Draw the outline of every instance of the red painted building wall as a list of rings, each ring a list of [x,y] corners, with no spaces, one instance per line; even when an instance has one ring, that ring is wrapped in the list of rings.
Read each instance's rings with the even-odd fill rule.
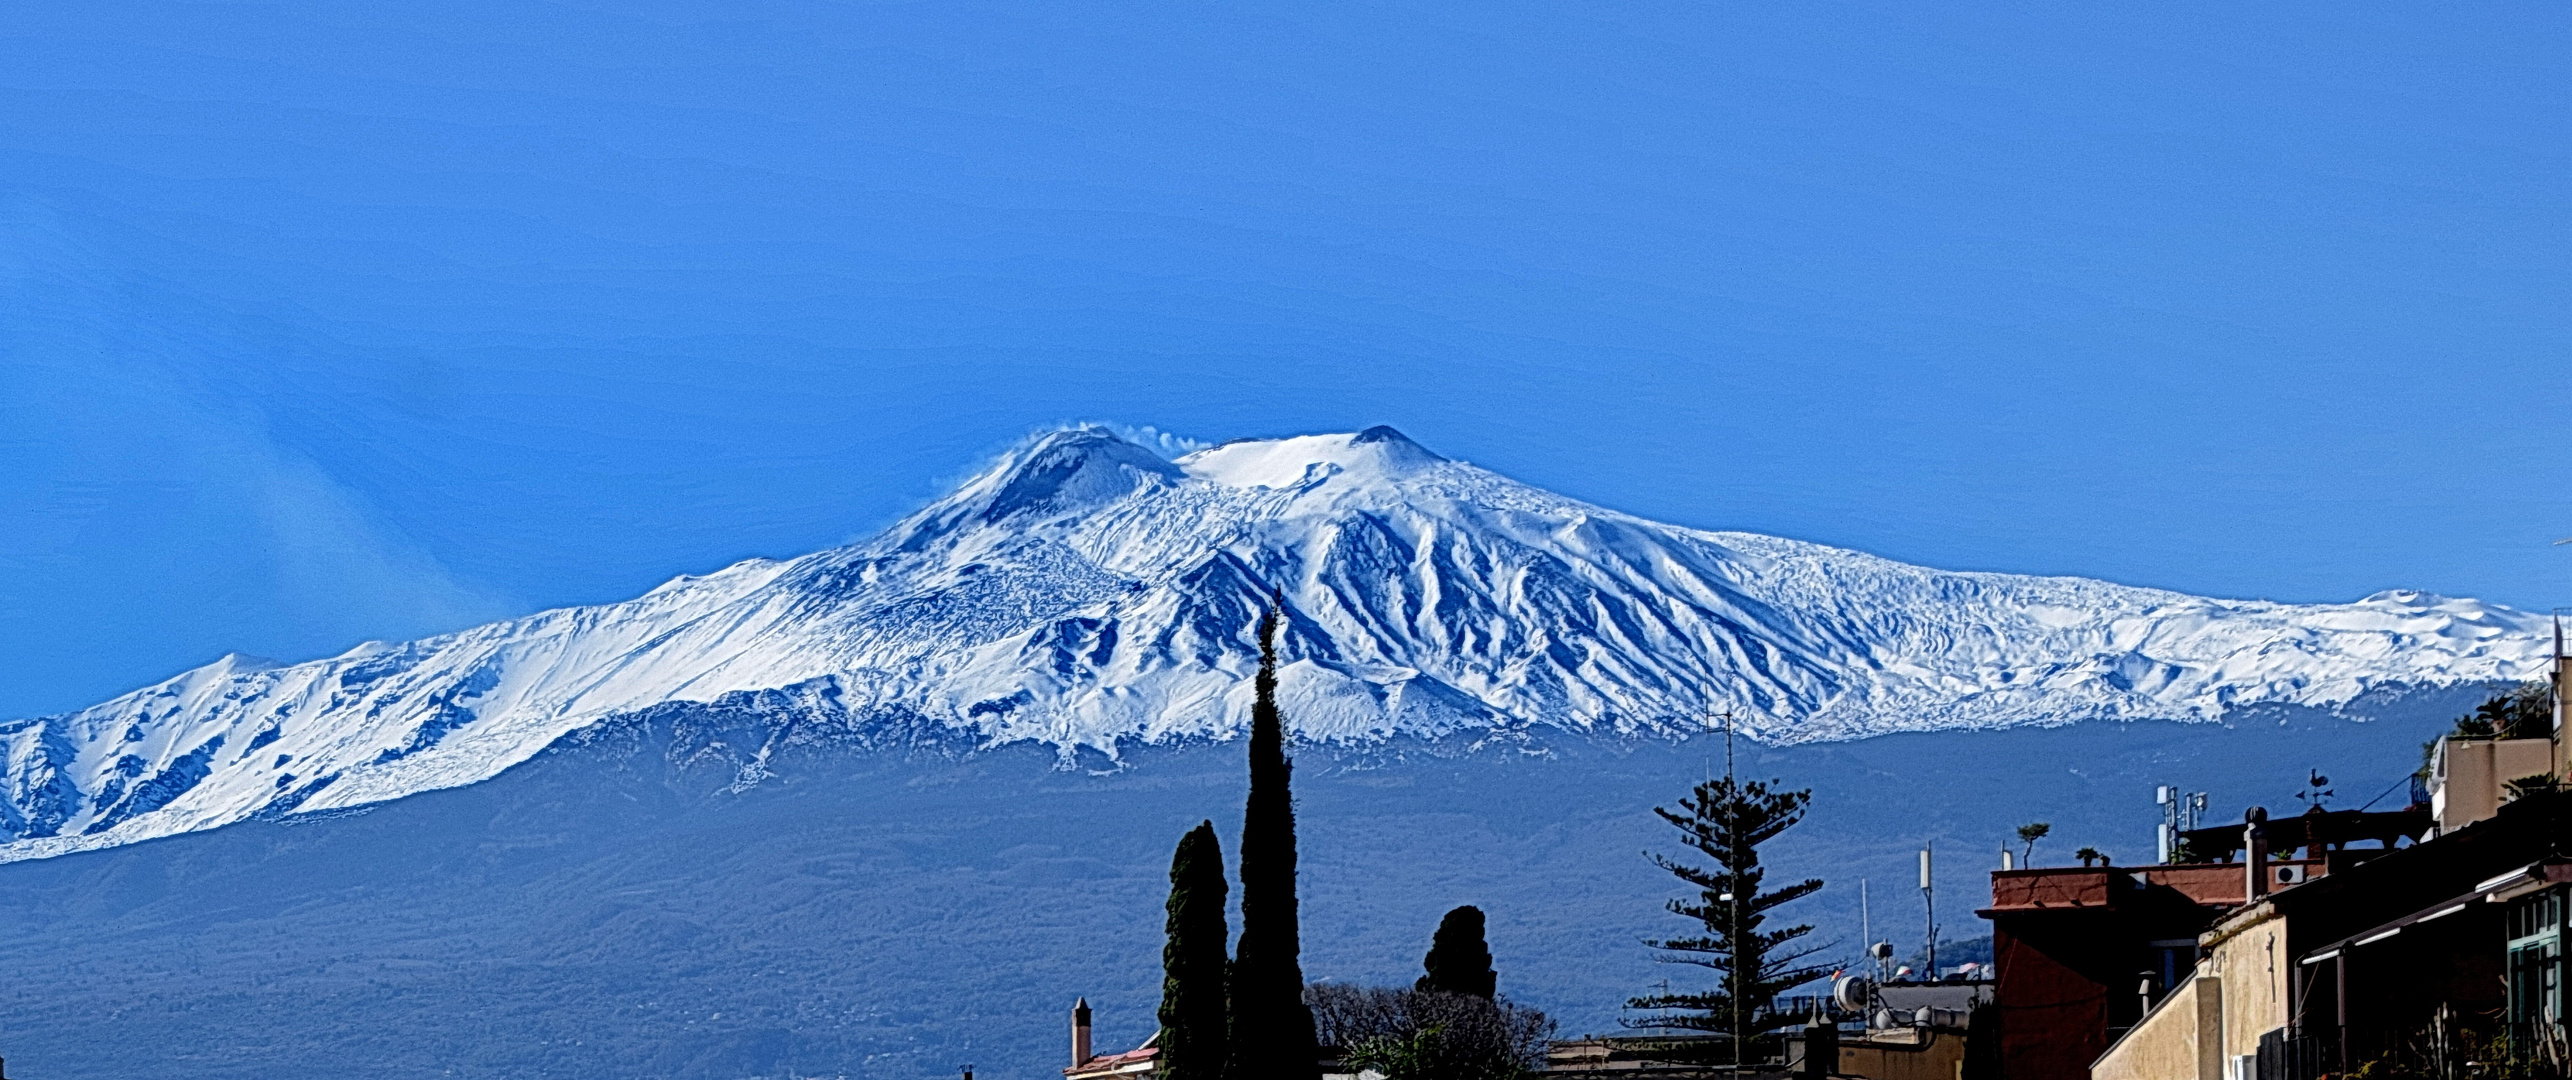
[[[2129,868],[2051,868],[1993,873],[1993,905],[1978,912],[1994,925],[1995,997],[2001,1036],[2001,1067],[2003,1080],[2088,1080],[2091,1064],[2145,1012],[2144,977],[2161,966],[2152,942],[2195,939],[2224,911],[2239,904],[2245,883],[2240,865]]]

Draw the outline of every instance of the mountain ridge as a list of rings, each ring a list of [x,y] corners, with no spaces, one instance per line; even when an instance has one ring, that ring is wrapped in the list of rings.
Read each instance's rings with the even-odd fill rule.
[[[1300,739],[1338,742],[1553,730],[1580,737],[1685,737],[1728,708],[1751,736],[1779,743],[2093,719],[2215,719],[2244,704],[2340,705],[2375,687],[2517,678],[2544,656],[2534,616],[2481,602],[2392,590],[2341,606],[2222,600],[2080,578],[1938,571],[1799,540],[1667,526],[1533,488],[1427,450],[1393,429],[1227,442],[1172,458],[1086,425],[1033,436],[967,482],[868,540],[788,559],[755,559],[669,581],[629,601],[549,611],[410,642],[368,642],[336,657],[283,665],[237,654],[85,710],[0,724],[0,861],[51,855],[269,817],[353,807],[485,779],[594,724],[667,703],[783,693],[854,731],[881,724],[983,747],[1029,741],[1116,757],[1122,743],[1232,737],[1245,719],[1256,613],[1281,588],[1288,612],[1281,691]]]

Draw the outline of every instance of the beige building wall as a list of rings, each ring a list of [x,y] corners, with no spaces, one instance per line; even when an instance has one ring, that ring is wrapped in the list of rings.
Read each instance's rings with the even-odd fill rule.
[[[2496,741],[2493,745],[2496,798],[2506,798],[2506,786],[2508,782],[2529,777],[2553,774],[2554,739],[2516,739]]]
[[[2572,775],[2572,739],[2565,738],[2564,728],[2567,720],[2572,720],[2572,657],[2559,657],[2554,675],[2555,703],[2553,730],[2554,758],[2554,773],[2558,776]]]
[[[2287,953],[2285,920],[2268,904],[2263,903],[2234,914],[2206,936],[2208,952],[2199,969],[2200,975],[2221,980],[2220,1037],[2213,1041],[2223,1059],[2256,1053],[2260,1036],[2288,1024],[2292,957]]]
[[[2106,1053],[2092,1069],[2092,1080],[2233,1080],[2226,1061],[2257,1052],[2260,1036],[2289,1024],[2293,958],[2286,952],[2286,921],[2266,902],[2236,911],[2201,939],[2205,952],[2181,1003],[2176,994]]]
[[[2494,816],[2503,799],[2508,781],[2555,772],[2555,739],[2474,739],[2452,738],[2442,740],[2431,783],[2431,811],[2441,833]]]
[[[2111,1047],[2092,1068],[2091,1080],[2223,1080],[2220,1053],[2222,1013],[2222,996],[2220,980],[2202,975],[2169,995],[2139,1024]]]

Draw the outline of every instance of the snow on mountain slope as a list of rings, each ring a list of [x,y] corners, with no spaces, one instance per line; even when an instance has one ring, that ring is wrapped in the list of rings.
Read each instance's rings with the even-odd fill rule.
[[[350,807],[489,778],[575,730],[661,703],[771,690],[853,725],[909,723],[985,745],[1026,740],[1116,753],[1119,742],[1231,736],[1243,724],[1257,610],[1282,589],[1289,615],[1282,684],[1290,719],[1306,739],[1363,741],[1399,734],[1473,737],[1545,727],[1578,734],[1673,735],[1702,729],[1709,710],[1735,709],[1747,734],[1774,741],[1836,739],[1893,731],[2125,718],[2209,719],[2254,702],[2335,706],[2375,686],[2523,677],[2545,656],[2534,616],[2473,601],[2390,591],[2347,605],[2306,606],[2212,599],[2080,579],[1934,571],[1811,543],[1665,526],[1560,497],[1437,455],[1382,426],[1361,433],[1233,442],[1170,461],[1094,427],[1034,438],[964,486],[866,542],[785,561],[751,560],[617,604],[559,610],[405,644],[369,643],[335,658],[282,666],[236,656],[80,712],[0,724],[0,860],[45,856],[277,815]]]

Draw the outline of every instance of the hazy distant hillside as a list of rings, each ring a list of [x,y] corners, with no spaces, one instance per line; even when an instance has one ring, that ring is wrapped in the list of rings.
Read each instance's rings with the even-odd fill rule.
[[[1231,853],[1244,787],[1240,743],[1143,750],[1119,770],[1059,770],[1040,746],[981,753],[801,743],[771,756],[767,781],[737,788],[739,748],[762,745],[774,715],[677,705],[549,753],[493,781],[375,806],[0,867],[0,1045],[15,1076],[86,1080],[182,1075],[210,1080],[665,1077],[680,1080],[946,1076],[967,1061],[991,1078],[1048,1076],[1061,1065],[1064,1010],[1076,994],[1098,1005],[1102,1042],[1127,1046],[1151,1032],[1170,845],[1200,818],[1215,819]],[[1723,763],[1719,743],[1567,739],[1543,756],[1402,741],[1359,755],[1306,748],[1297,760],[1307,972],[1314,978],[1409,981],[1440,913],[1459,902],[1485,906],[1504,991],[1556,1013],[1573,1032],[1611,1028],[1624,997],[1687,973],[1652,963],[1639,938],[1678,929],[1659,906],[1673,885],[1640,854],[1668,843],[1649,811]],[[1779,842],[1780,873],[1826,877],[1829,887],[1795,912],[1854,954],[1861,878],[1867,878],[1876,934],[1908,948],[1924,934],[1911,860],[1921,842],[1937,844],[1945,938],[1989,932],[1970,912],[2012,826],[2052,820],[2041,863],[2093,844],[2125,864],[2149,858],[2156,781],[2210,790],[2227,818],[2252,801],[2287,808],[2308,767],[2329,773],[2352,806],[2401,781],[2427,732],[2477,696],[2469,691],[2361,701],[2373,723],[2270,710],[2233,725],[2142,723],[1913,734],[1779,748],[1741,746],[1744,771],[1817,788],[1813,818]]]

